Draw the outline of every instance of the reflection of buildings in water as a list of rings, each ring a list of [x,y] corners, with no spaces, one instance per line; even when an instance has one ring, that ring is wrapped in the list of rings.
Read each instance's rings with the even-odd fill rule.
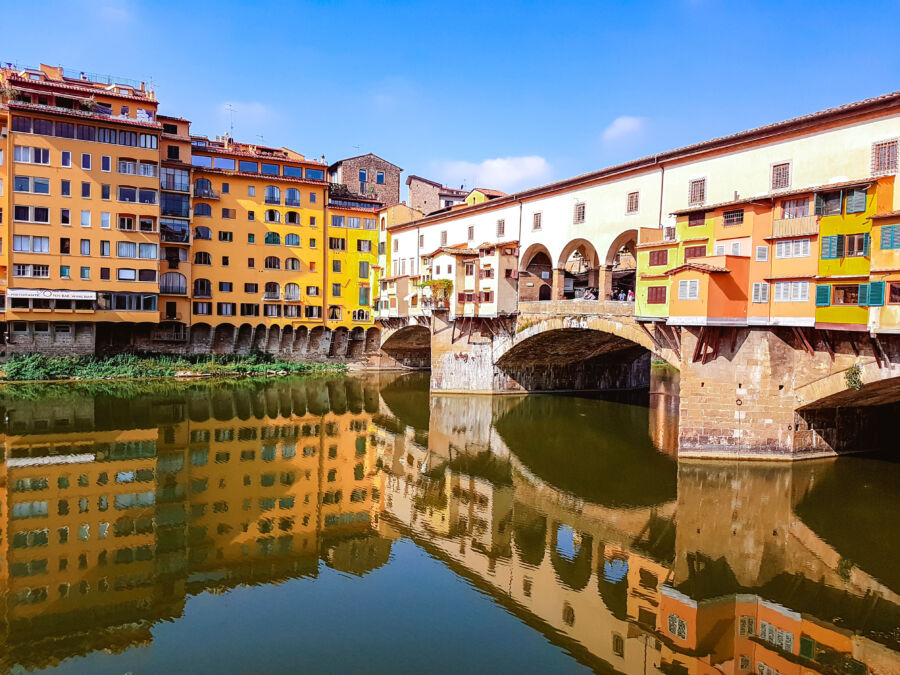
[[[181,615],[187,593],[228,588],[241,583],[268,583],[302,575],[316,575],[319,556],[334,568],[360,575],[387,562],[391,544],[376,535],[383,480],[375,465],[375,449],[366,438],[371,416],[363,407],[363,389],[325,380],[256,388],[237,386],[228,396],[216,388],[120,402],[145,428],[115,429],[123,418],[108,399],[34,402],[6,401],[5,480],[2,509],[6,523],[0,574],[5,602],[5,665],[44,666],[100,648],[116,650],[149,641],[152,622]]]
[[[468,467],[443,455],[442,471],[420,471],[422,461],[433,460],[453,429],[471,431],[472,413],[453,420],[454,406],[433,406],[428,447],[410,443],[407,435],[382,429],[379,449],[389,470],[385,483],[385,518],[512,611],[592,667],[626,672],[695,673],[894,673],[900,671],[896,630],[900,623],[900,597],[857,566],[847,567],[841,556],[796,516],[795,508],[830,464],[807,464],[795,466],[682,463],[678,469],[677,501],[641,509],[609,508],[579,500],[544,483],[518,461],[512,449],[503,446],[490,462],[477,462],[503,441],[483,429],[473,437],[490,439],[488,447],[475,446]],[[506,464],[507,478],[491,469]]]

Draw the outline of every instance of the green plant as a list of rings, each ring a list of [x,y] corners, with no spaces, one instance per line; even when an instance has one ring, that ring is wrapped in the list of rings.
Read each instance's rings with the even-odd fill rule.
[[[423,282],[418,286],[421,288],[426,288],[430,289],[434,301],[439,302],[448,301],[452,293],[453,285],[452,280],[442,279],[437,280],[431,280]]]
[[[855,364],[845,371],[845,380],[848,387],[858,391],[862,388],[863,384],[861,377],[861,370],[859,364]]]

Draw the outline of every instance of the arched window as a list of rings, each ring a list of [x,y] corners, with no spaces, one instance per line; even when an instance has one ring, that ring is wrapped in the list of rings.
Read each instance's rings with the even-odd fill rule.
[[[211,181],[205,178],[199,178],[195,180],[194,187],[194,196],[200,198],[210,198],[214,196],[214,194]]]
[[[300,190],[293,188],[288,188],[285,193],[285,206],[300,206]]]
[[[166,272],[160,276],[160,293],[167,294],[186,294],[186,279],[183,274],[176,272]]]
[[[284,294],[284,301],[296,301],[300,300],[300,288],[298,284],[292,282],[285,285]]]
[[[265,189],[265,204],[281,204],[281,193],[279,188],[275,186],[267,186]]]
[[[264,265],[265,269],[281,269],[281,265],[279,257],[274,256],[269,256],[265,258]]]
[[[268,222],[277,223],[281,222],[281,215],[279,211],[270,209],[265,212],[265,221]]]
[[[387,218],[383,217],[381,219],[381,231],[385,231],[386,229],[386,219]]]
[[[290,246],[299,247],[301,244],[299,235],[295,233],[290,233],[285,236],[285,245]]]
[[[281,245],[281,238],[279,234],[274,232],[267,232],[265,235],[265,243],[272,245]]]
[[[204,226],[199,226],[195,228],[194,234],[194,238],[198,240],[211,240],[211,229]]]
[[[204,217],[211,217],[212,213],[211,205],[203,203],[196,203],[194,206],[194,215]]]
[[[265,289],[264,299],[271,300],[275,300],[280,299],[280,285],[276,282],[266,282],[264,291]]]
[[[211,265],[211,257],[210,253],[206,252],[196,252],[194,258],[194,264],[203,265]]]
[[[211,292],[212,286],[210,280],[201,278],[199,278],[194,280],[193,285],[193,297],[206,298],[211,297]]]
[[[290,257],[285,260],[285,270],[299,271],[301,267],[300,266],[300,260],[294,257]]]
[[[295,211],[288,211],[285,215],[285,222],[289,224],[301,224],[300,214]]]

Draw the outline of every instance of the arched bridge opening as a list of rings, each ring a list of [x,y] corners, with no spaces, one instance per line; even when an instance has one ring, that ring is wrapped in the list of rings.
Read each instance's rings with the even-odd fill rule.
[[[431,331],[427,326],[419,325],[408,325],[392,331],[385,329],[381,349],[382,355],[386,357],[381,367],[388,367],[392,364],[400,368],[427,369],[431,367]]]
[[[656,347],[652,338],[633,323],[599,317],[558,317],[520,322],[514,339],[494,351],[495,391],[519,391],[530,392],[553,391],[650,391],[652,352]]]

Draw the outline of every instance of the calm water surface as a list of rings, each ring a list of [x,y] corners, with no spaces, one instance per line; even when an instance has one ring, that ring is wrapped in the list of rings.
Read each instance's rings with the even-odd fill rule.
[[[1,392],[3,457],[0,670],[93,673],[350,671],[519,672],[615,671],[628,673],[887,674],[900,672],[900,523],[897,494],[900,464],[880,458],[851,458],[792,466],[674,462],[676,403],[672,378],[658,377],[649,401],[616,402],[573,396],[488,397],[428,396],[427,377],[414,374],[363,379],[346,377],[187,384],[22,387]]]

